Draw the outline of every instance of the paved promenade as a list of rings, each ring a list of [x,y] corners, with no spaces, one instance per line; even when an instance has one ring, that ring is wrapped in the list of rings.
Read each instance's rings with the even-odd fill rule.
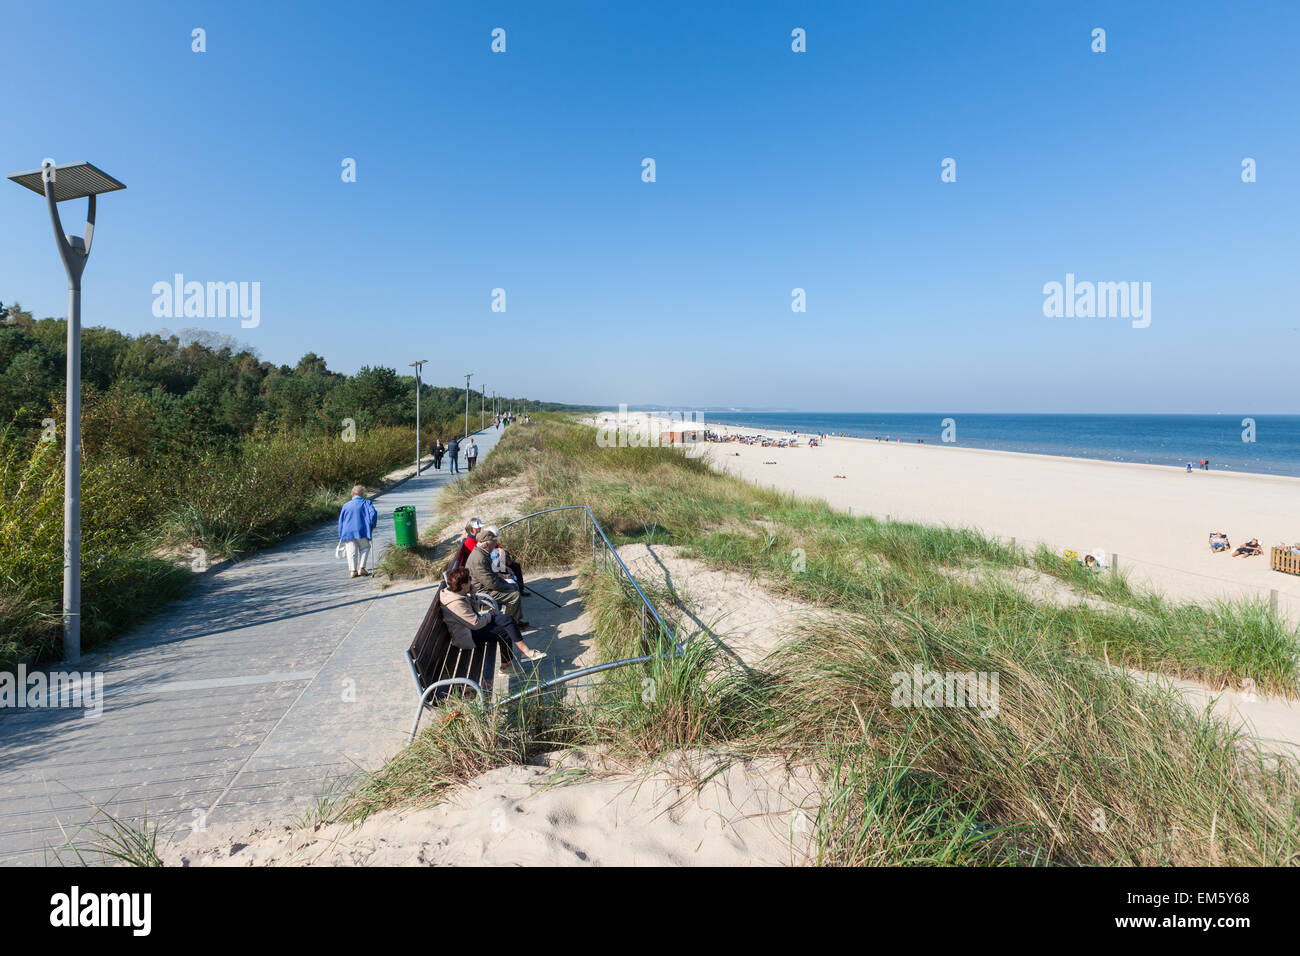
[[[337,528],[333,522],[294,536],[275,547],[206,574],[182,601],[74,667],[104,674],[104,711],[94,720],[73,709],[0,710],[0,864],[55,862],[53,853],[101,808],[122,820],[160,824],[160,836],[175,837],[208,824],[265,821],[303,814],[330,782],[373,767],[404,745],[417,698],[403,654],[429,602],[431,587],[419,583],[380,590],[373,578],[349,579],[344,560],[334,558]],[[432,501],[449,479],[446,461],[442,469],[411,478],[375,500],[380,513],[372,562],[394,541],[393,509],[415,504],[421,528],[433,522]],[[483,456],[493,448],[500,433],[491,428],[475,437]]]

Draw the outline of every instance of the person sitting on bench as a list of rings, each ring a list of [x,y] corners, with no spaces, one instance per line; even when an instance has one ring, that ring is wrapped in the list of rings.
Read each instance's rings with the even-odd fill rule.
[[[485,530],[498,538],[498,545],[491,555],[491,561],[493,569],[504,577],[513,577],[517,585],[521,596],[525,596],[529,593],[524,586],[521,566],[500,542],[500,530],[494,526],[488,526]]]
[[[1262,554],[1262,548],[1257,538],[1252,538],[1233,552],[1233,556],[1252,556]]]
[[[471,583],[470,573],[465,568],[457,568],[449,572],[447,586],[440,591],[439,600],[442,605],[442,614],[450,632],[453,645],[464,650],[471,650],[491,640],[499,641],[501,649],[501,671],[508,671],[513,663],[512,645],[525,660],[537,661],[546,657],[545,653],[531,649],[525,642],[515,621],[507,613],[475,612],[476,591]]]
[[[456,566],[465,568],[468,557],[473,551],[477,545],[476,537],[483,524],[479,518],[473,517],[465,527],[465,537],[457,554]]]
[[[495,599],[503,611],[516,621],[521,629],[529,627],[529,623],[522,618],[522,601],[518,586],[514,579],[505,577],[493,569],[491,555],[498,545],[497,536],[484,530],[478,535],[476,548],[471,552],[466,560],[466,567],[477,590]]]

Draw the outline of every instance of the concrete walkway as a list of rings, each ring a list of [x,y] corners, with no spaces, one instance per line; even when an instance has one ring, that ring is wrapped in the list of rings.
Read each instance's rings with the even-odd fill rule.
[[[160,826],[160,838],[178,839],[210,823],[263,822],[301,817],[339,780],[376,766],[404,745],[418,697],[403,654],[430,601],[430,585],[412,584],[380,589],[373,578],[349,579],[344,560],[333,557],[338,531],[332,522],[205,575],[184,599],[75,667],[104,675],[104,710],[93,720],[74,708],[0,710],[0,864],[55,862],[53,851],[68,842],[95,842],[81,827],[101,808],[121,820]],[[393,509],[415,504],[420,527],[433,523],[432,501],[450,479],[445,460],[441,469],[410,478],[375,500],[380,513],[372,564],[394,539]],[[483,457],[494,447],[501,433],[491,428],[475,437]]]

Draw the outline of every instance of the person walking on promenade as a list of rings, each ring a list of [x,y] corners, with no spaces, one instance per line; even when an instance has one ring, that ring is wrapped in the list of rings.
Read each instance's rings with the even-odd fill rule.
[[[459,469],[458,465],[459,441],[454,437],[449,440],[446,451],[450,463],[449,468],[449,473],[458,473]]]
[[[436,471],[440,470],[443,457],[446,452],[446,448],[439,438],[436,442],[432,452]]]
[[[370,575],[370,571],[365,568],[370,553],[373,530],[377,523],[378,516],[374,504],[366,498],[364,485],[357,485],[352,488],[352,497],[341,509],[338,525],[340,543],[345,547],[351,578]]]
[[[478,456],[478,449],[474,440],[471,436],[466,443],[465,452],[469,471],[473,472]]]

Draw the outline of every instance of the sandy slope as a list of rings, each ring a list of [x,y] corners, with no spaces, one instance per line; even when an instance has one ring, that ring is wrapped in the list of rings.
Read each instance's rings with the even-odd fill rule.
[[[632,770],[592,756],[557,756],[554,763],[500,768],[477,777],[434,808],[377,813],[359,827],[331,824],[303,828],[267,827],[251,832],[214,828],[163,850],[165,862],[178,865],[785,865],[804,863],[818,803],[818,783],[807,768],[791,768],[775,759],[742,762],[709,753],[677,753],[648,769]],[[725,656],[744,666],[754,666],[790,636],[791,621],[821,613],[799,602],[770,594],[747,575],[713,570],[669,546],[633,544],[618,550],[638,579],[666,587],[689,604],[686,627],[696,629],[695,639],[716,641]],[[1258,736],[1266,749],[1300,754],[1300,703],[1231,691],[1216,693],[1190,681],[1170,681],[1193,707],[1211,706],[1234,725]],[[940,461],[947,448],[926,459],[908,457],[925,449],[870,447],[867,453],[833,445],[814,450],[749,449],[759,461],[777,458],[793,480],[803,470],[803,485],[815,485],[821,467],[870,462],[906,474],[907,462]],[[587,645],[589,625],[567,578],[547,583],[566,606],[545,629],[558,636],[562,625],[573,631],[572,665]],[[1038,599],[1055,603],[1088,602],[1053,579],[1027,572],[1010,580]],[[478,500],[468,507],[491,522],[496,511]],[[1169,681],[1157,675],[1139,675],[1152,681]],[[548,646],[539,632],[534,643]]]
[[[197,840],[166,850],[165,861],[172,865],[482,865],[739,866],[792,864],[803,861],[817,805],[815,780],[807,770],[790,770],[777,760],[734,762],[708,754],[678,753],[642,773],[608,773],[595,764],[570,760],[565,766],[589,771],[579,782],[567,784],[550,766],[504,767],[479,776],[440,805],[425,810],[377,813],[358,828],[333,824],[298,830],[282,826],[243,835],[212,829]]]

